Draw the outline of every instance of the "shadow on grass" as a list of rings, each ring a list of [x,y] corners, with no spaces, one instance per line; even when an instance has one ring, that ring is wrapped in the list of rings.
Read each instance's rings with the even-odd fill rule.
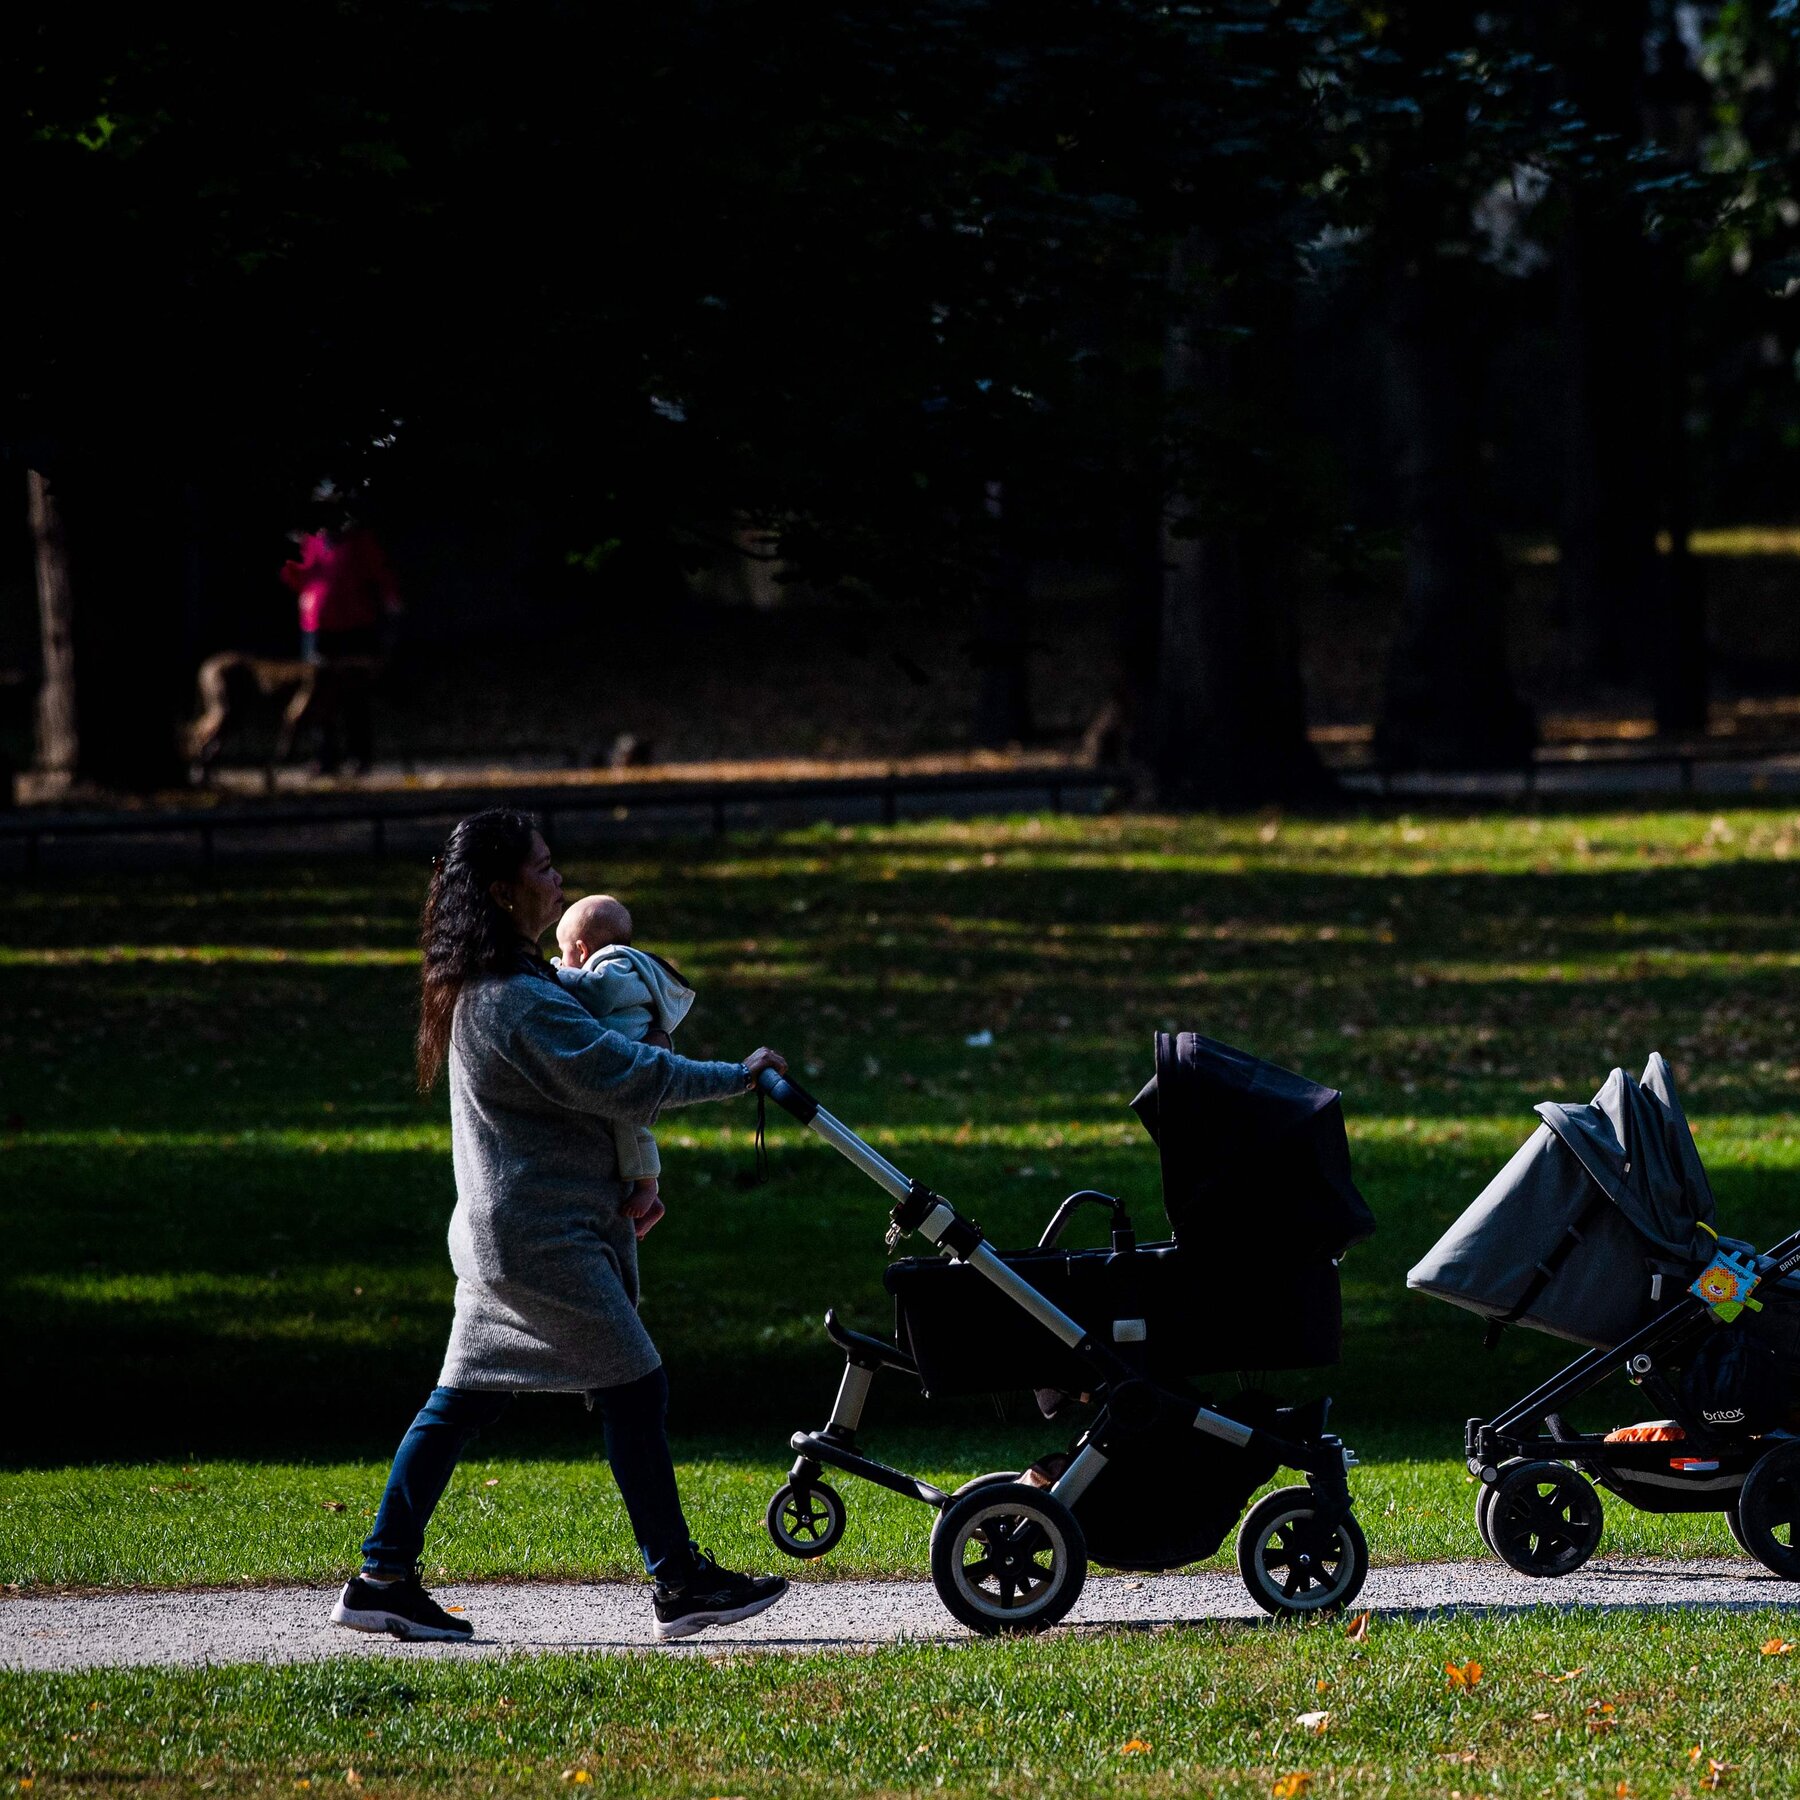
[[[702,988],[688,1052],[738,1054],[759,1040],[790,1049],[829,1105],[1009,1243],[1032,1242],[1061,1194],[1088,1184],[1127,1196],[1147,1237],[1160,1222],[1154,1152],[1124,1105],[1146,1075],[1151,1030],[1179,1024],[1237,1041],[1345,1089],[1357,1169],[1382,1229],[1346,1266],[1346,1365],[1284,1386],[1337,1393],[1342,1425],[1409,1431],[1440,1453],[1469,1413],[1489,1408],[1567,1359],[1562,1347],[1517,1335],[1484,1357],[1473,1320],[1405,1293],[1403,1272],[1532,1128],[1536,1099],[1586,1099],[1612,1065],[1662,1047],[1676,1062],[1729,1228],[1766,1239],[1800,1224],[1795,1198],[1793,877],[1781,862],[1731,854],[1706,819],[1628,822],[1571,815],[1528,844],[1509,820],[1485,873],[1466,866],[1479,841],[1410,842],[1399,823],[1311,827],[1300,845],[1215,822],[829,833],[576,861],[570,891],[606,884],[631,897],[645,942],[676,955]],[[116,883],[77,877],[0,902],[1,1354],[18,1398],[3,1453],[14,1465],[187,1454],[380,1455],[434,1378],[450,1313],[443,1235],[453,1197],[443,1099],[414,1096],[408,1074],[415,976],[407,965],[422,871],[340,863]],[[663,1121],[671,1216],[646,1247],[646,1314],[672,1368],[677,1430],[758,1435],[823,1420],[838,1365],[817,1324],[826,1304],[881,1329],[882,1196],[827,1153],[774,1122],[775,1181],[747,1191],[749,1111],[701,1108]],[[588,1434],[577,1406],[515,1408],[508,1448],[551,1453]],[[1251,1194],[1218,1226],[1221,1275],[1277,1243]],[[993,1409],[926,1407],[894,1386],[881,1416],[976,1427]],[[1638,828],[1662,863],[1632,860],[1628,834]]]

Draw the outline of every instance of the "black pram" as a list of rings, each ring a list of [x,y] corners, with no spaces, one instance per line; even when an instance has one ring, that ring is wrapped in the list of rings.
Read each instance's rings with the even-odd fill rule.
[[[1224,1541],[1252,1494],[1285,1465],[1305,1473],[1308,1485],[1271,1493],[1250,1512],[1238,1534],[1238,1561],[1251,1594],[1270,1613],[1311,1613],[1348,1602],[1362,1585],[1368,1558],[1344,1476],[1353,1459],[1326,1429],[1327,1399],[1292,1408],[1249,1388],[1216,1400],[1191,1383],[1209,1376],[1318,1367],[1337,1362],[1342,1328],[1337,1259],[1375,1223],[1353,1183],[1338,1093],[1193,1033],[1157,1034],[1155,1075],[1132,1104],[1158,1145],[1171,1240],[1140,1246],[1122,1201],[1090,1190],[1062,1202],[1035,1249],[999,1255],[949,1202],[903,1174],[790,1081],[765,1072],[762,1090],[894,1197],[889,1246],[917,1230],[942,1256],[891,1261],[885,1280],[896,1306],[894,1342],[852,1331],[828,1311],[825,1328],[847,1363],[829,1423],[791,1438],[797,1461],[767,1510],[771,1537],[790,1556],[825,1555],[844,1531],[844,1503],[820,1478],[825,1466],[869,1480],[937,1509],[930,1554],[934,1585],[953,1616],[983,1634],[1040,1629],[1062,1617],[1078,1597],[1089,1562],[1124,1570],[1168,1570],[1210,1557]],[[979,1477],[953,1493],[862,1456],[856,1439],[875,1374],[885,1367],[917,1379],[930,1397],[1035,1389],[1089,1398],[1095,1411],[1045,1487],[1009,1470]],[[1280,1249],[1273,1277],[1246,1278],[1234,1261],[1247,1205]],[[1058,1242],[1071,1217],[1090,1204],[1111,1213],[1111,1249],[1064,1251]]]
[[[1480,1480],[1475,1523],[1486,1546],[1522,1574],[1550,1577],[1570,1573],[1594,1553],[1604,1528],[1598,1485],[1646,1512],[1722,1511],[1738,1543],[1777,1574],[1800,1580],[1800,1440],[1793,1437],[1800,1338],[1800,1233],[1764,1253],[1715,1231],[1715,1202],[1664,1058],[1653,1053],[1639,1082],[1617,1068],[1588,1106],[1541,1104],[1539,1129],[1408,1276],[1409,1285],[1487,1317],[1489,1342],[1513,1323],[1589,1346],[1588,1353],[1492,1419],[1470,1419],[1464,1436],[1468,1467]],[[1571,1430],[1560,1409],[1621,1372],[1664,1417],[1600,1435]]]

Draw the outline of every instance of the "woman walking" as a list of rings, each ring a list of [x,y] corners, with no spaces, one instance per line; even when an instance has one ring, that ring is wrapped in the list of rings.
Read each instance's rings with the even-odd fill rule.
[[[562,911],[561,878],[531,817],[497,809],[461,821],[437,859],[424,912],[418,1082],[428,1092],[448,1064],[456,1202],[448,1237],[456,1281],[455,1318],[439,1382],[400,1443],[359,1571],[347,1584],[331,1615],[337,1625],[419,1639],[468,1639],[473,1625],[436,1605],[417,1573],[426,1526],[468,1441],[500,1416],[514,1392],[581,1392],[600,1414],[607,1455],[652,1583],[655,1635],[666,1639],[749,1617],[777,1601],[787,1582],[725,1571],[693,1543],[681,1507],[665,1426],[667,1383],[659,1355],[636,1312],[638,1223],[621,1210],[630,1188],[617,1176],[612,1122],[650,1123],[664,1107],[746,1094],[763,1068],[786,1069],[782,1057],[761,1047],[740,1063],[695,1061],[606,1032],[557,982],[536,943]]]

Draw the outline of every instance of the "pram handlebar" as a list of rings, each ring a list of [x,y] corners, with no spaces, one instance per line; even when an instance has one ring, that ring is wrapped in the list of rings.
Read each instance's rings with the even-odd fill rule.
[[[914,1191],[913,1181],[829,1112],[796,1083],[768,1068],[757,1076],[757,1086],[770,1099],[831,1146],[897,1201],[907,1199]]]
[[[894,1235],[916,1229],[934,1246],[970,1265],[1071,1348],[1087,1340],[1085,1328],[1060,1310],[1013,1270],[984,1241],[979,1227],[960,1217],[950,1203],[909,1178],[794,1083],[766,1068],[757,1076],[757,1087],[899,1201],[894,1213]],[[1101,1357],[1111,1354],[1101,1346],[1095,1349]]]
[[[757,1077],[757,1085],[766,1096],[803,1125],[809,1125],[819,1110],[819,1103],[796,1082],[772,1069],[763,1069]]]

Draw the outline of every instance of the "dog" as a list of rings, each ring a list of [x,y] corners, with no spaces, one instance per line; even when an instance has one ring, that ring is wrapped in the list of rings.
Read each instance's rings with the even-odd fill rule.
[[[366,724],[369,688],[381,668],[378,658],[342,657],[313,662],[226,651],[207,658],[199,668],[196,687],[201,714],[187,729],[186,754],[199,767],[201,784],[207,783],[228,732],[258,710],[279,709],[274,747],[264,767],[265,785],[273,790],[277,765],[289,761],[301,731],[309,727],[321,733],[321,772],[335,771],[339,724],[349,725],[352,752],[363,771],[369,764]]]

